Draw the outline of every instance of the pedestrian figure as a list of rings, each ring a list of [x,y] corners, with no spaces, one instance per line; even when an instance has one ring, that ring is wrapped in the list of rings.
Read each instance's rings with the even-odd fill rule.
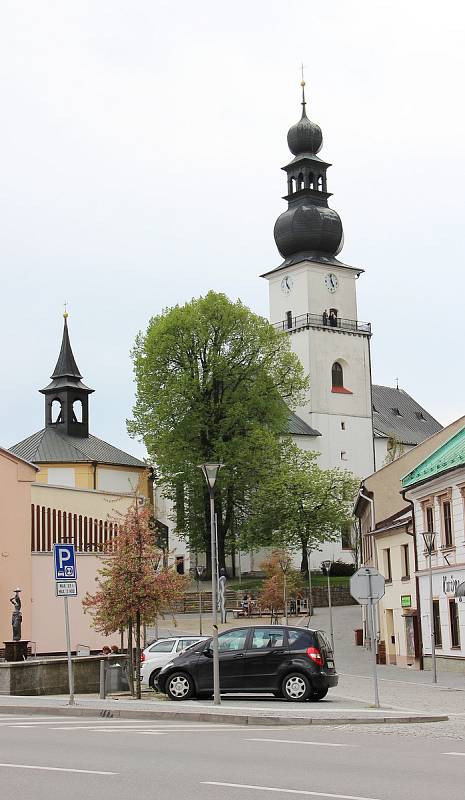
[[[326,309],[325,309],[322,316],[323,321],[323,325],[326,326],[328,325],[328,314]]]

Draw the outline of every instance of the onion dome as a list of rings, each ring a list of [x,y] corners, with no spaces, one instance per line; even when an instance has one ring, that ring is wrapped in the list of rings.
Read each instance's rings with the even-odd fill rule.
[[[302,116],[299,122],[294,125],[290,128],[287,136],[287,140],[290,151],[295,155],[299,155],[303,153],[317,154],[321,148],[323,139],[321,128],[315,123],[308,119],[306,112],[305,87],[305,81],[301,81],[302,91]]]
[[[274,233],[275,242],[281,255],[286,258],[297,253],[318,252],[333,256],[337,255],[342,248],[343,240],[343,230],[341,220],[337,212],[328,207],[302,203],[290,208],[279,216],[275,224]]]

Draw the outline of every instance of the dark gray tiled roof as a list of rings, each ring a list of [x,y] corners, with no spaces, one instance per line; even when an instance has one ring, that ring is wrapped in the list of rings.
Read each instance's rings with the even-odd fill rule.
[[[311,436],[315,437],[322,436],[320,432],[312,428],[303,420],[299,417],[293,412],[289,412],[287,433],[293,435],[298,435]]]
[[[113,465],[136,467],[142,467],[146,466],[144,462],[92,435],[87,438],[72,437],[51,427],[47,427],[34,434],[10,448],[11,452],[20,457],[34,463],[69,463],[96,462]]]
[[[444,427],[436,420],[408,394],[404,390],[380,385],[373,385],[373,424],[375,436],[382,437],[394,436],[399,442],[409,445],[417,445],[437,432]]]

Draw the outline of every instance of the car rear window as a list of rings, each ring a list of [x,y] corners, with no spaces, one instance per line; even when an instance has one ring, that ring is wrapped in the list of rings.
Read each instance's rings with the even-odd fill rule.
[[[309,647],[314,646],[315,640],[315,636],[313,632],[304,629],[300,630],[290,629],[288,632],[289,647],[291,651],[305,650]]]
[[[174,640],[163,640],[158,642],[157,642],[149,648],[149,652],[153,653],[154,652],[171,652],[175,644]]]

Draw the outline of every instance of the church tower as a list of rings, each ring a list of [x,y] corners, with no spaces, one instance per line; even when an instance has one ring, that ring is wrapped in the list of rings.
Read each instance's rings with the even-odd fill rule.
[[[53,427],[56,431],[75,437],[82,438],[89,438],[89,396],[94,390],[84,385],[71,348],[67,323],[68,315],[65,311],[62,343],[57,363],[51,377],[51,383],[40,392],[45,395],[45,428]]]
[[[320,127],[306,116],[305,81],[302,81],[302,117],[289,131],[287,139],[293,159],[283,168],[287,175],[287,209],[277,219],[274,230],[276,245],[284,260],[279,266],[263,275],[269,282],[270,322],[291,336],[292,348],[299,357],[310,380],[310,389],[305,406],[297,410],[297,414],[319,435],[305,446],[320,453],[319,463],[323,468],[338,467],[348,469],[361,478],[374,470],[370,348],[371,326],[357,319],[356,281],[364,270],[343,263],[338,257],[344,242],[342,223],[338,213],[328,206],[327,170],[331,165],[317,155],[322,147],[322,133]]]

